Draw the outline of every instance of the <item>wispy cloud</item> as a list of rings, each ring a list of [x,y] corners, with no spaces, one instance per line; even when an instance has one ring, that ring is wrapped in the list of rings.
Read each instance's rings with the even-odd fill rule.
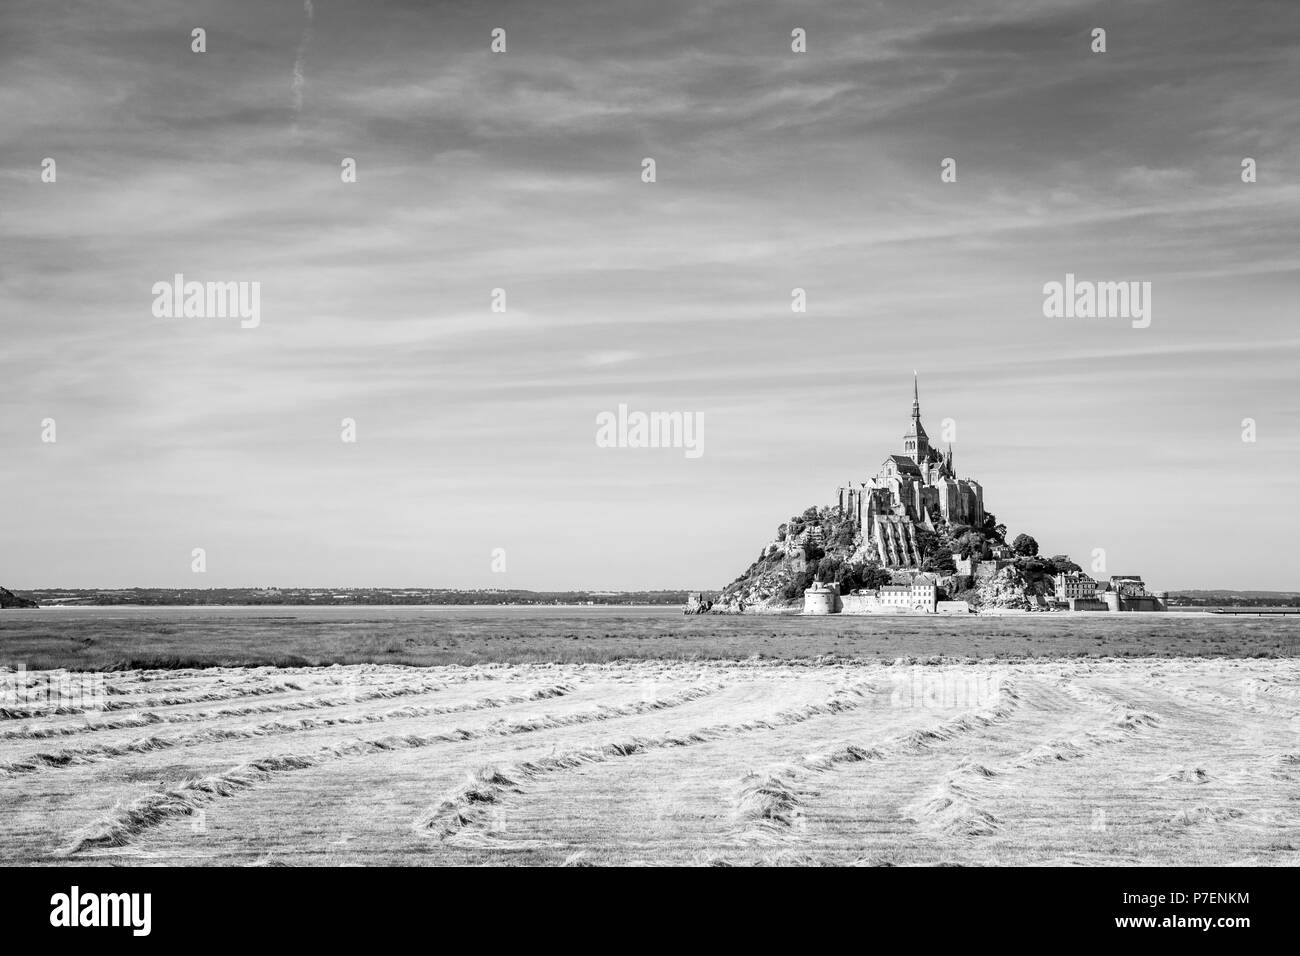
[[[306,20],[298,47],[293,67],[293,76],[291,86],[295,117],[301,114],[303,102],[303,95],[306,83],[304,70],[307,50],[311,39],[314,16],[314,9],[312,0],[304,0],[304,12]]]

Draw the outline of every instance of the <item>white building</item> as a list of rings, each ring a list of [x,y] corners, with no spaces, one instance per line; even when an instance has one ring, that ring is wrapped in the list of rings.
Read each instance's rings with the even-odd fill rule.
[[[1097,592],[1097,582],[1085,572],[1064,572],[1057,575],[1055,585],[1055,597],[1057,601],[1066,602],[1072,599],[1095,599]]]
[[[934,580],[920,577],[909,584],[885,586],[875,591],[860,591],[842,597],[842,613],[849,614],[905,613],[909,614],[922,613],[932,614],[938,612],[937,586]]]

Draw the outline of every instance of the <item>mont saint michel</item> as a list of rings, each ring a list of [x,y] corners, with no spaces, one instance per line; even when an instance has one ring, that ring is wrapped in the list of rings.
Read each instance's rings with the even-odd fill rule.
[[[942,451],[932,443],[922,420],[919,380],[913,373],[911,414],[897,452],[886,454],[873,475],[837,488],[831,505],[813,506],[783,523],[749,569],[725,588],[714,602],[694,594],[686,612],[802,611],[811,614],[958,614],[1038,610],[1105,611],[1164,611],[1166,594],[1148,591],[1139,574],[1106,574],[1103,565],[1086,570],[1065,554],[1043,555],[1033,534],[1019,533],[1008,542],[1007,529],[986,507],[983,484],[973,478],[959,476],[951,442]]]
[[[1295,103],[1300,2],[939,0],[933,3],[423,3],[407,1],[6,2],[0,215],[7,241],[0,281],[0,884],[14,953],[69,928],[125,937],[124,898],[157,899],[149,935],[170,948],[193,946],[194,926],[227,924],[275,949],[430,928],[430,898],[498,910],[500,869],[545,867],[713,867],[846,867],[845,889],[945,949],[991,921],[1005,949],[1056,937],[1113,939],[1166,913],[1147,904],[1162,894],[1238,946],[1287,923],[1285,875],[1249,899],[1248,867],[1300,866],[1300,509],[1291,507],[1300,459],[1295,249],[1300,240],[1300,130]],[[551,926],[572,908],[544,898],[533,910]]]

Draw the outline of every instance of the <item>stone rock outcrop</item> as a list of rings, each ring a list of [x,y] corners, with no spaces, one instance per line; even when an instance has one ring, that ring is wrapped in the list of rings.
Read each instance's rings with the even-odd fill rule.
[[[822,557],[848,558],[862,543],[855,540],[846,520],[834,507],[812,507],[792,517],[778,528],[777,535],[766,544],[750,567],[722,590],[713,603],[711,614],[798,612],[803,607],[803,591],[812,581],[816,567]]]
[[[1040,610],[1043,605],[1036,598],[1020,570],[1014,567],[1006,567],[981,585],[978,590],[980,610]]]
[[[5,588],[0,587],[0,608],[35,608],[39,607],[37,602],[14,594]]]
[[[688,599],[683,611],[684,615],[705,614],[712,610],[713,601],[704,597],[703,593],[697,592],[688,593]]]

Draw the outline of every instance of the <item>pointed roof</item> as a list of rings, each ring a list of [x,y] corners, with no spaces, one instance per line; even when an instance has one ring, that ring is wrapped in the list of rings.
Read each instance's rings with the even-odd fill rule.
[[[911,416],[911,427],[904,437],[909,437],[926,438],[928,443],[928,437],[920,421],[919,394],[919,389],[916,372],[914,369],[914,398]]]
[[[909,475],[920,476],[920,470],[918,464],[911,458],[905,455],[895,454],[891,454],[885,459],[884,464],[887,465],[892,461],[900,473]]]

